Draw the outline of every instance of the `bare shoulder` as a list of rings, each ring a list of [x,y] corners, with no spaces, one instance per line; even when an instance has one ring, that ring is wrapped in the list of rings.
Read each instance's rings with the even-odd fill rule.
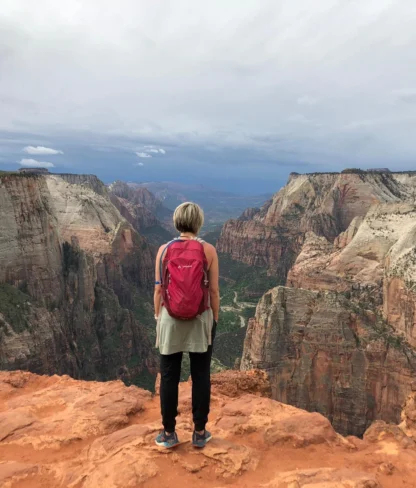
[[[217,253],[215,246],[212,245],[212,244],[205,242],[204,243],[204,250],[207,256],[211,257],[211,258],[215,256]]]
[[[216,252],[216,250],[215,246],[205,241],[204,242],[204,248],[213,252]]]

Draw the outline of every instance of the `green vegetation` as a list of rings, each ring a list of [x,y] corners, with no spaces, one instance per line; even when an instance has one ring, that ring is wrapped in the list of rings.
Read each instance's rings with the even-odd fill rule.
[[[159,225],[155,225],[139,231],[142,236],[146,237],[148,241],[158,246],[159,246],[171,240],[173,235],[166,229]]]
[[[1,171],[0,169],[0,179],[4,177],[10,176],[22,178],[39,178],[45,175],[43,174],[31,173],[27,173],[15,171]]]
[[[125,381],[126,386],[134,385],[154,393],[155,389],[155,384],[156,376],[151,374],[148,370],[144,369],[139,374],[135,376],[129,381]]]
[[[238,300],[256,303],[261,296],[268,290],[279,285],[284,285],[283,281],[274,276],[268,276],[266,268],[251,266],[231,259],[228,255],[220,254],[219,258],[220,262],[221,290],[221,296],[228,297],[230,292],[236,291],[238,294]]]
[[[14,331],[18,333],[22,332],[29,327],[28,314],[29,316],[30,307],[29,303],[31,299],[29,295],[10,285],[4,283],[0,285],[0,311],[4,316],[6,320],[12,327]]]
[[[366,172],[366,171],[359,168],[346,168],[340,173],[343,174],[365,174]]]
[[[218,238],[220,234],[225,221],[229,219],[226,218],[221,220],[219,215],[219,219],[212,219],[209,221],[205,222],[201,232],[201,237],[209,242],[213,244],[215,244],[209,240],[204,237],[209,234],[217,234],[218,232]]]
[[[405,337],[391,326],[387,322],[382,315],[377,306],[377,298],[369,298],[366,294],[359,297],[352,295],[348,302],[349,308],[358,315],[365,317],[371,314],[371,318],[365,322],[367,326],[368,336],[362,335],[359,337],[353,332],[358,347],[365,348],[371,342],[381,340],[387,345],[402,352],[407,356],[416,358],[414,350]]]
[[[118,299],[113,290],[98,285],[95,290],[96,296],[95,306],[96,316],[94,326],[100,345],[101,354],[105,360],[105,364],[102,369],[101,374],[102,378],[107,378],[113,374],[113,370],[119,358],[124,357],[123,344],[123,337],[125,330],[131,319],[130,315],[131,311],[121,307]],[[126,364],[129,374],[122,378],[127,385],[135,385],[154,392],[155,376],[151,374],[145,369],[142,370],[142,362],[139,355],[134,352]],[[143,313],[149,305],[144,299],[140,299],[137,295],[133,300],[134,315],[136,315],[141,324],[145,324]],[[88,354],[88,337],[79,342],[79,346],[84,350],[84,354]],[[152,315],[152,322],[154,326],[154,320]],[[130,373],[135,376],[129,377]],[[139,374],[136,373],[141,370]]]
[[[232,369],[234,366],[237,359],[241,359],[243,350],[244,341],[246,333],[246,328],[236,327],[233,331],[227,332],[222,332],[222,321],[220,316],[219,326],[216,339],[215,339],[213,355],[216,358],[228,369]]]
[[[188,381],[188,380],[191,375],[190,366],[190,358],[188,353],[184,353],[183,356],[181,370],[181,381],[184,382]],[[214,374],[230,368],[228,368],[222,364],[217,358],[213,356],[211,364],[211,373]]]
[[[219,360],[221,364],[229,368],[233,368],[237,359],[241,358],[248,321],[255,315],[255,306],[263,294],[268,290],[283,283],[276,277],[268,276],[265,268],[252,266],[233,260],[228,255],[222,254],[218,257],[220,261],[220,277],[221,309],[213,356]]]
[[[151,303],[150,298],[142,295],[135,289],[132,293],[132,297],[133,303],[131,307],[129,307],[133,313],[134,316],[139,323],[145,327],[148,336],[152,346],[155,344],[156,338],[156,323],[154,317],[153,303]]]
[[[210,228],[205,228],[205,226],[201,235],[201,238],[207,242],[215,246],[216,246],[218,240],[220,236],[222,229],[222,225],[218,226],[218,224],[216,224],[208,227],[212,227],[210,231]]]

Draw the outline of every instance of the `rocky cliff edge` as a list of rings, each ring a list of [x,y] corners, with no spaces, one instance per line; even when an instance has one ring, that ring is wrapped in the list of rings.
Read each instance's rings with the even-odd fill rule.
[[[118,381],[105,383],[76,381],[66,376],[41,376],[18,371],[10,373],[0,373],[0,485],[5,488],[54,487],[92,488],[161,487],[191,487],[339,488],[416,487],[414,468],[416,462],[415,393],[410,396],[403,412],[402,427],[376,422],[366,433],[363,440],[353,437],[344,438],[335,432],[327,419],[316,413],[309,413],[269,399],[270,390],[265,373],[255,371],[245,372],[230,371],[213,376],[212,410],[210,427],[215,439],[203,450],[193,450],[190,444],[192,429],[191,420],[190,383],[181,384],[178,430],[182,443],[175,451],[160,451],[152,442],[159,428],[159,398],[134,386],[127,387]]]

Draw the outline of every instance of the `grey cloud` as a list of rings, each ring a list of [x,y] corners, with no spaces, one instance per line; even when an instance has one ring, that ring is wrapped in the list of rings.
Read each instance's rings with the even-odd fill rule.
[[[394,92],[394,94],[397,98],[399,101],[407,103],[416,103],[416,90],[398,90]]]
[[[202,157],[241,149],[252,151],[272,164],[280,164],[287,158],[317,165],[342,165],[348,158],[364,165],[379,161],[381,152],[391,158],[391,165],[400,165],[416,156],[413,133],[416,72],[414,53],[416,49],[416,7],[413,0],[380,0],[376,2],[328,0],[318,0],[312,5],[308,0],[212,1],[197,8],[193,0],[184,0],[171,6],[145,0],[121,0],[107,3],[103,9],[101,0],[54,2],[47,0],[15,0],[2,5],[0,69],[0,92],[4,100],[0,112],[0,130],[41,134],[51,141],[65,133],[84,143],[90,130],[103,138],[96,147],[106,147],[106,138],[123,139],[132,157],[147,158],[153,154],[155,163],[172,157],[170,147],[190,148],[209,147]],[[372,133],[376,126],[378,132],[375,138]]]

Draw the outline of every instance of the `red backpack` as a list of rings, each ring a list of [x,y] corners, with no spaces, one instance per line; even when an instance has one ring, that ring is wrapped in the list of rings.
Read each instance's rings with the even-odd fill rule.
[[[194,318],[202,313],[209,308],[209,298],[208,264],[205,255],[203,244],[199,241],[194,239],[190,240],[183,240],[175,239],[168,244],[162,253],[160,263],[163,304],[171,317],[183,320],[189,320]]]

